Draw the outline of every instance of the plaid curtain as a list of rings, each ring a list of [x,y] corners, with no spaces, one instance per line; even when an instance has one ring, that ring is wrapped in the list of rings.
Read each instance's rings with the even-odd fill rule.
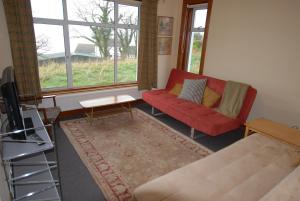
[[[157,86],[157,8],[158,0],[142,0],[141,10],[140,25],[139,47],[138,54],[138,86],[139,90],[146,89],[150,89]]]
[[[38,97],[41,96],[41,89],[39,79],[37,56],[35,41],[35,37],[32,17],[30,0],[3,0],[10,40],[12,56],[16,80],[20,96],[34,96]]]

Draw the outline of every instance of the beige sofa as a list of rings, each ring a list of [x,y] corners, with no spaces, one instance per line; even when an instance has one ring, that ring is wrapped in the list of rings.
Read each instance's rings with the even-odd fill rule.
[[[188,165],[149,182],[134,190],[134,201],[278,201],[300,201],[300,167],[296,165],[296,161],[300,159],[299,146],[298,148],[275,139],[258,134],[254,134],[242,140],[241,140],[230,146],[205,158]]]

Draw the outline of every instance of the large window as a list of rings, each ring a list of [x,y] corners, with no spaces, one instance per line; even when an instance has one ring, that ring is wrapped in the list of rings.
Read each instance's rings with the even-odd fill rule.
[[[139,27],[139,2],[135,1],[81,0],[31,0],[38,57],[39,69],[41,86],[44,90],[51,89],[78,88],[78,87],[99,86],[136,82],[137,78],[137,50]]]
[[[212,4],[212,0],[184,0],[183,3],[182,20],[180,40],[178,56],[178,60],[177,64],[179,69],[185,70],[189,72],[196,73],[202,73],[204,65],[204,60],[206,44],[208,31],[209,17],[211,9]]]

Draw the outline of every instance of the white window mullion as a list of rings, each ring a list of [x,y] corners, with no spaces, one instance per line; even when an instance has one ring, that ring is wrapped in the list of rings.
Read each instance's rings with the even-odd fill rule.
[[[63,20],[53,19],[37,18],[33,18],[33,22],[39,24],[47,24],[56,25],[60,25],[65,21]]]
[[[143,3],[142,2],[133,0],[115,0],[113,1],[119,4],[127,5],[134,6],[139,6]]]
[[[139,36],[140,32],[139,34],[140,28],[140,15],[141,7],[140,5],[142,4],[139,4],[138,7],[138,29],[136,31],[137,36],[136,39],[136,55],[137,59],[136,72],[136,77],[135,79],[137,82],[138,78],[138,70],[139,56],[138,52],[139,48]]]
[[[115,24],[114,29],[114,83],[117,83],[118,81],[118,68],[117,70],[118,64],[118,43],[117,32],[118,16],[118,5],[115,1],[114,6],[114,26]]]
[[[116,24],[117,29],[118,28],[129,29],[139,29],[139,25],[129,24],[131,25],[123,24]]]
[[[188,59],[186,62],[186,68],[188,72],[190,71],[191,63],[191,57],[193,45],[192,44],[193,34],[194,34],[192,30],[190,30],[190,36],[189,49],[186,53],[186,55]],[[195,9],[193,9],[192,18],[192,27],[194,26],[195,14]]]
[[[187,69],[189,73],[191,69],[192,54],[193,46],[193,44],[194,32],[191,32],[190,37],[190,42],[189,47],[190,45],[188,53],[188,58]]]
[[[103,24],[95,22],[91,22],[79,21],[68,20],[68,24],[73,25],[89,26],[94,26],[106,28],[114,28],[114,24]]]
[[[201,27],[197,28],[192,28],[191,31],[194,32],[204,32],[205,30],[205,28]]]
[[[69,33],[68,22],[67,7],[66,0],[62,0],[63,4],[63,13],[64,17],[63,24],[64,37],[65,49],[66,62],[67,80],[67,84],[68,88],[72,88],[73,86],[73,77],[72,68],[71,59],[70,42]]]

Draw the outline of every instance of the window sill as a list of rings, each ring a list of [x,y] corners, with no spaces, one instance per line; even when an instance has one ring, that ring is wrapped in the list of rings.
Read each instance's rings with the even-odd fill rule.
[[[137,82],[132,82],[134,83],[115,84],[114,85],[100,86],[84,87],[76,88],[62,89],[52,90],[42,91],[42,95],[55,95],[70,94],[75,93],[86,92],[102,90],[116,89],[119,88],[133,87],[137,86]]]

